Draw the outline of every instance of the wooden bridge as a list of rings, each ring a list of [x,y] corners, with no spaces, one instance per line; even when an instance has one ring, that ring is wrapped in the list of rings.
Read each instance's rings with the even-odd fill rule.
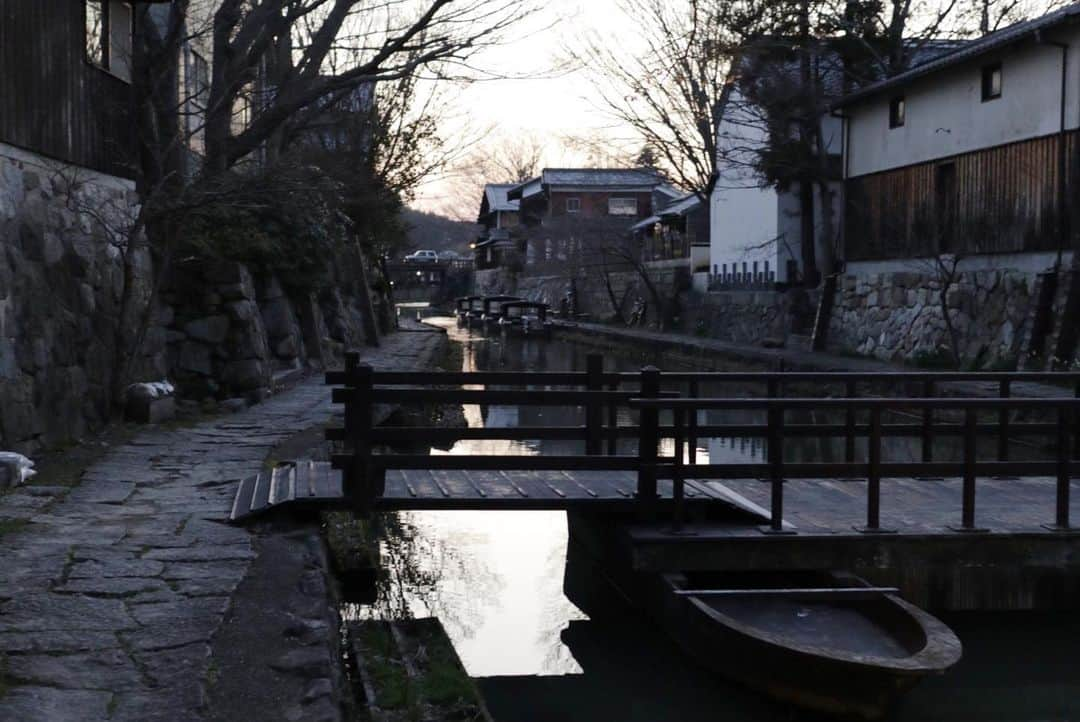
[[[843,520],[832,516],[826,524],[871,535],[893,531],[881,518],[891,507],[890,492],[901,492],[906,513],[918,513],[920,489],[928,490],[926,516],[944,533],[985,531],[977,512],[980,492],[995,509],[1007,500],[1013,524],[1057,534],[1072,531],[1075,502],[1071,489],[1080,441],[1080,373],[889,373],[663,372],[651,367],[635,373],[605,372],[600,356],[590,356],[583,372],[375,372],[350,355],[345,370],[326,374],[336,403],[344,404],[344,427],[326,433],[340,448],[329,463],[289,464],[241,483],[231,517],[237,521],[282,505],[342,506],[361,512],[408,509],[591,509],[628,512],[643,520],[659,520],[676,532],[720,506],[743,517],[742,527],[758,534],[796,535],[801,529],[784,516],[787,491],[795,487],[800,508],[789,512],[792,519],[843,484],[864,497],[857,514],[847,492]],[[471,428],[374,426],[378,406],[444,404],[572,408],[582,416],[583,424]],[[389,447],[447,445],[458,440],[553,441],[576,445],[582,453],[539,456],[391,453]],[[698,439],[718,437],[758,438],[766,441],[767,459],[749,463],[698,463]],[[802,463],[784,452],[798,439],[843,440],[843,461]],[[702,424],[702,411],[740,410],[758,418],[750,423]],[[921,448],[918,460],[888,458],[886,440],[910,439]],[[935,440],[953,439],[961,453],[953,458],[936,459]],[[956,517],[942,523],[942,488],[955,503]],[[1021,388],[1031,395],[1013,396],[1013,388]],[[1026,458],[1012,458],[1019,448]]]

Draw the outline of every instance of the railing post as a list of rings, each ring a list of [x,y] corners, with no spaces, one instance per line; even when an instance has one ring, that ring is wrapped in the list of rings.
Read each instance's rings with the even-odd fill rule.
[[[894,530],[880,528],[880,494],[882,451],[882,408],[875,406],[870,409],[870,433],[868,441],[867,512],[866,526],[856,530],[866,533],[893,533]]]
[[[372,427],[373,413],[372,393],[373,381],[373,371],[370,366],[358,364],[358,357],[346,360],[347,382],[350,388],[349,400],[346,404],[346,431],[351,459],[344,475],[344,492],[352,507],[360,514],[366,514],[372,510],[374,498],[377,494],[372,472],[370,435]]]
[[[673,520],[672,529],[673,533],[681,533],[683,529],[684,515],[685,471],[683,462],[685,438],[684,409],[675,409],[673,415],[674,437],[674,454],[672,484],[673,508]],[[691,414],[695,410],[690,410]]]
[[[1073,443],[1072,447],[1074,460],[1080,460],[1080,407],[1074,407],[1072,416],[1073,430]],[[1074,393],[1075,399],[1080,399],[1080,382],[1078,380]]]
[[[603,368],[603,357],[598,354],[589,354],[586,358],[586,390],[591,393],[586,405],[586,455],[599,455],[603,453],[603,401],[592,397],[592,392],[601,392],[603,388],[602,380]]]
[[[1069,419],[1071,415],[1070,410],[1063,406],[1058,408],[1057,417],[1057,469],[1055,515],[1055,523],[1045,527],[1054,531],[1070,531],[1070,508],[1071,460]]]
[[[933,434],[932,430],[933,422],[933,407],[927,406],[923,411],[921,449],[923,463],[931,463],[933,459]],[[923,394],[924,398],[935,398],[934,380],[924,380]]]
[[[854,464],[855,460],[856,444],[856,408],[852,405],[847,408],[845,412],[845,461],[849,464]],[[853,399],[857,397],[857,384],[855,380],[849,379],[846,383],[846,398]]]
[[[776,389],[775,382],[770,380],[769,385],[770,398],[772,399],[767,411],[768,423],[768,446],[767,450],[771,489],[770,498],[770,525],[761,531],[770,534],[795,533],[783,529],[783,503],[784,465],[783,456],[784,434],[784,409],[775,397]]]
[[[951,527],[954,531],[971,532],[983,532],[988,530],[975,527],[976,464],[977,446],[977,414],[974,408],[965,409],[963,441],[963,470],[962,493],[962,521],[960,527]]]
[[[698,440],[698,411],[695,407],[688,411],[689,415],[687,419],[688,431],[689,459],[689,463],[693,465],[697,464]],[[688,397],[695,399],[699,397],[699,383],[697,378],[689,380]]]
[[[1009,460],[1009,435],[1010,411],[1007,407],[1003,407],[999,410],[998,427],[998,461],[1005,462]],[[1008,379],[1002,379],[999,384],[999,398],[1004,399],[1010,398],[1011,394],[1011,381]]]
[[[657,496],[657,483],[656,470],[659,435],[659,410],[654,407],[643,407],[640,412],[639,429],[639,460],[637,497],[644,516],[651,517],[655,512],[655,503]],[[641,370],[640,397],[646,399],[657,399],[660,393],[660,372],[656,367],[646,366]]]
[[[618,407],[614,402],[607,406],[608,415],[607,424],[607,455],[612,456],[617,454],[618,432]],[[616,381],[609,384],[608,390],[614,392],[619,390],[619,383]]]

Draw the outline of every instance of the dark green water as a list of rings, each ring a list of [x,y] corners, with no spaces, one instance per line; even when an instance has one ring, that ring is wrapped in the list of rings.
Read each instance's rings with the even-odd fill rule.
[[[821,720],[722,681],[687,658],[644,617],[616,602],[588,606],[596,612],[591,620],[566,597],[563,586],[575,581],[572,567],[567,578],[567,530],[565,514],[555,512],[427,512],[396,515],[382,555],[389,576],[375,614],[439,615],[469,673],[478,679],[494,717],[501,722],[689,721]],[[1080,622],[1074,614],[984,613],[941,615],[964,642],[964,659],[944,677],[926,680],[902,701],[893,718],[905,722],[919,720],[1080,720]],[[464,370],[583,370],[585,349],[555,342],[515,341],[507,345],[452,330],[452,337],[462,345]],[[575,412],[519,407],[465,408],[469,425],[503,426],[521,424],[581,423]],[[552,443],[462,442],[446,453],[574,453],[577,449]],[[717,460],[763,458],[764,450],[759,443],[734,438],[701,441],[698,454]],[[633,357],[606,357],[606,367],[633,371],[645,363],[663,364],[648,348]],[[834,445],[806,445],[785,453],[796,458],[819,459],[843,452]],[[913,452],[902,444],[887,451],[900,457]]]

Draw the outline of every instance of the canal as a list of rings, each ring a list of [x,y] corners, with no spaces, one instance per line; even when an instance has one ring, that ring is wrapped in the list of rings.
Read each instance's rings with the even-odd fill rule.
[[[458,512],[398,513],[384,519],[386,533],[382,549],[383,576],[375,605],[347,610],[351,617],[436,616],[441,620],[469,674],[476,679],[494,717],[498,722],[715,721],[815,720],[820,718],[792,710],[718,679],[689,660],[645,618],[614,599],[606,599],[591,619],[568,598],[563,588],[576,585],[577,564],[568,568],[567,516],[561,512]],[[926,680],[901,702],[895,720],[1080,720],[1080,623],[1072,613],[1012,613],[940,614],[964,642],[964,660],[944,677]],[[586,349],[557,341],[490,340],[449,326],[462,370],[584,370]],[[575,423],[574,419],[543,417],[557,410],[507,406],[463,409],[469,426],[498,426]],[[466,441],[447,449],[431,449],[432,454],[577,453],[581,451],[531,442]],[[760,442],[741,439],[701,440],[698,454],[716,461],[764,458]],[[663,363],[644,348],[633,355],[605,356],[605,367],[635,371],[644,363]],[[794,457],[815,460],[842,452],[834,446],[803,445],[787,452]]]

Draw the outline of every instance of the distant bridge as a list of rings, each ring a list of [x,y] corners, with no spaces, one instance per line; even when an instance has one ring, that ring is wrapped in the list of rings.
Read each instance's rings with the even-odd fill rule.
[[[388,262],[385,268],[390,281],[393,285],[393,294],[395,302],[428,302],[434,304],[445,302],[466,294],[471,290],[474,265],[471,259],[459,259],[454,261],[424,262]]]

